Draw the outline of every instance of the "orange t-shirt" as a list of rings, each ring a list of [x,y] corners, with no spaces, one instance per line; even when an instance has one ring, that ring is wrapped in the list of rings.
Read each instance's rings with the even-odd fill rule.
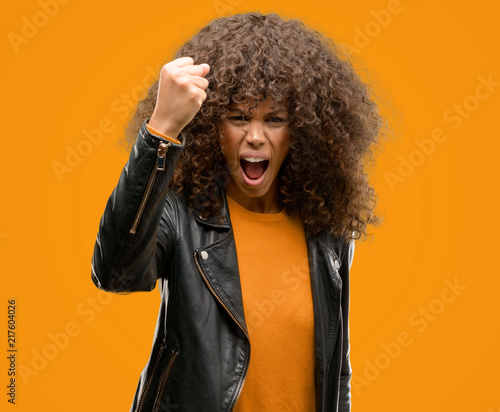
[[[256,213],[248,210],[227,195],[230,215],[235,238],[245,317],[249,334],[251,348],[249,368],[242,391],[235,407],[234,412],[294,411],[307,412],[316,410],[315,391],[314,317],[306,241],[302,222],[282,212],[275,214]]]

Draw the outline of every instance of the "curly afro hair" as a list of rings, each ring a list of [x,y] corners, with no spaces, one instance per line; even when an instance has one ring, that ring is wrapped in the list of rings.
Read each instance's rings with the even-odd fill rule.
[[[369,94],[370,88],[361,81],[349,59],[344,59],[334,42],[317,31],[307,28],[300,20],[285,20],[275,13],[264,15],[254,11],[216,19],[204,27],[178,50],[174,57],[191,56],[196,64],[209,63],[207,98],[199,111],[182,132],[186,140],[186,146],[181,156],[170,188],[183,196],[187,204],[205,217],[212,214],[220,216],[220,201],[217,195],[218,187],[228,182],[227,166],[219,145],[219,138],[232,103],[259,102],[269,98],[278,106],[285,107],[289,114],[290,152],[280,171],[278,197],[287,214],[299,214],[307,230],[313,233],[325,230],[348,241],[366,235],[367,224],[379,224],[382,220],[372,212],[377,204],[376,196],[364,168],[365,161],[373,160],[372,144],[376,144],[385,119],[379,114],[378,107]],[[138,103],[137,109],[126,129],[125,138],[132,145],[144,120],[151,116],[156,103],[158,84],[158,78],[149,89],[147,97]]]

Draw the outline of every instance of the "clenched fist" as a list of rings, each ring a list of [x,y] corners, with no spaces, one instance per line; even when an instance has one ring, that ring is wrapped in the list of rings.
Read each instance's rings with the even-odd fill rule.
[[[158,90],[157,101],[152,115],[149,121],[149,125],[154,129],[172,138],[177,138],[183,129],[194,117],[201,107],[207,96],[205,91],[209,84],[208,80],[204,78],[211,68],[208,64],[194,65],[194,60],[190,57],[181,57],[166,64],[161,68]]]

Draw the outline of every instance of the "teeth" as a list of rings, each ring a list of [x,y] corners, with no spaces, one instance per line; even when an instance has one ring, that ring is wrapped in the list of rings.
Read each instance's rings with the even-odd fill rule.
[[[244,158],[243,160],[250,162],[261,162],[265,160],[263,159],[257,158],[253,158],[253,157],[251,158]]]

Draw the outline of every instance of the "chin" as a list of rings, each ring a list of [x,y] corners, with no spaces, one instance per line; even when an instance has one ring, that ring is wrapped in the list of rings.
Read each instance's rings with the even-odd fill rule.
[[[249,197],[253,198],[257,198],[262,197],[267,194],[268,190],[268,188],[262,187],[249,187],[245,186],[244,188],[240,187],[239,190],[241,192]]]

